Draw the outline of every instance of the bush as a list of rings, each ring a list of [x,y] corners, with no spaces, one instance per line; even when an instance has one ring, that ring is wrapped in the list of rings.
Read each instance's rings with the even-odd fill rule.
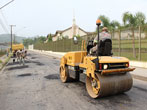
[[[0,51],[0,57],[4,55],[5,53],[6,55],[6,51]]]

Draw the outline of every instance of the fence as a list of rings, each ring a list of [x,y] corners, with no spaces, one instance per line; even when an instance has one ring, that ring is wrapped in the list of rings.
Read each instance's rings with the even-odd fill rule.
[[[141,27],[131,28],[114,30],[110,32],[112,39],[113,55],[120,56],[128,57],[128,58],[132,60],[136,60],[147,61],[147,26],[143,26]],[[74,44],[73,39],[64,39],[53,42],[43,43],[36,43],[34,46],[35,49],[44,50],[60,52],[76,51],[80,51],[81,50],[82,40],[88,41],[89,40],[96,37],[96,35],[98,34],[94,33],[92,34],[91,34],[84,36],[78,38],[78,44],[76,45]]]
[[[142,26],[142,27],[131,28],[123,29],[112,32],[111,31],[113,46],[113,51],[114,55],[123,56],[127,57],[132,60],[138,60],[147,61],[147,28],[146,26]]]

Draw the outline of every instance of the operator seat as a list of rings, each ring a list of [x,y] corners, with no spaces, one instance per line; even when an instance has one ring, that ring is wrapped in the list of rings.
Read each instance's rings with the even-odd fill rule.
[[[91,41],[90,39],[87,43],[87,54],[89,54],[90,50],[90,49],[94,47],[93,42],[93,38]]]
[[[99,56],[112,56],[113,55],[112,52],[112,43],[111,39],[107,39],[103,41],[101,40],[99,44],[99,50],[98,53],[99,51]]]

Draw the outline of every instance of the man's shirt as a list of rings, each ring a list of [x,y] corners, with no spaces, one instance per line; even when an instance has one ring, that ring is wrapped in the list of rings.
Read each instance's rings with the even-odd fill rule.
[[[111,39],[111,35],[107,32],[101,32],[99,36],[99,40],[102,40],[103,41],[107,39]],[[97,43],[98,39],[98,36],[96,36],[94,40],[94,43]]]

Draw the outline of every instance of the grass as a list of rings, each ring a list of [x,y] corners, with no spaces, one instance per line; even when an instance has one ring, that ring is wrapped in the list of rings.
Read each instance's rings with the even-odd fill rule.
[[[9,55],[5,60],[3,63],[1,60],[0,61],[2,62],[2,66],[0,68],[1,71],[3,67],[7,64],[10,59],[12,55],[13,54],[9,54]]]
[[[137,52],[136,54],[136,58],[133,57],[133,53],[131,52],[122,52],[120,56],[126,57],[131,60],[138,60],[139,55],[138,54]],[[141,53],[141,61],[147,61],[147,53]],[[117,52],[113,52],[113,55],[118,56],[119,56],[119,53]]]
[[[121,40],[121,48],[132,48],[133,46],[132,40]],[[141,48],[147,48],[147,39],[141,39]],[[112,42],[113,44],[113,48],[118,48],[119,46],[119,41],[118,40],[114,40],[113,38]],[[135,48],[139,48],[139,40],[137,40],[139,39],[135,40]]]
[[[6,54],[6,51],[0,51],[0,57]]]

